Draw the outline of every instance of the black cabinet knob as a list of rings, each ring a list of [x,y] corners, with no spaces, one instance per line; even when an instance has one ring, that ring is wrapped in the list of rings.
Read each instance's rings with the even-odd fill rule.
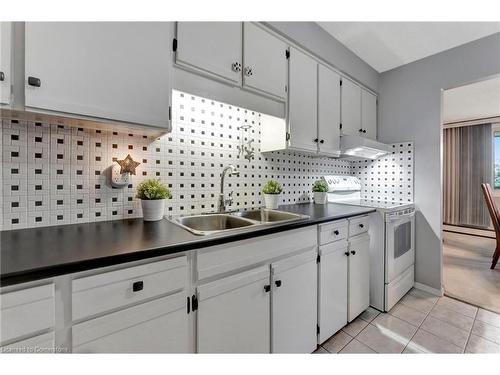
[[[264,288],[265,293],[266,292],[270,292],[271,288],[271,286],[269,285],[265,285]]]
[[[351,255],[348,253],[350,252],[348,252],[343,253],[347,256]]]
[[[362,133],[363,131],[363,129],[359,129],[359,132]]]
[[[0,81],[4,81],[5,80],[5,76],[4,72],[0,71]]]
[[[144,285],[143,281],[138,281],[133,283],[132,288],[133,292],[137,292],[143,290]]]
[[[351,254],[354,255],[356,254],[356,251],[351,251]]]
[[[317,138],[313,140],[315,141],[313,142],[317,143],[318,142],[318,138]]]
[[[282,285],[282,281],[280,280],[276,280],[275,283],[276,287],[280,287]]]
[[[364,224],[359,224],[360,229],[361,228],[364,228]]]
[[[366,133],[366,130],[363,130],[363,133]]]
[[[320,143],[323,144],[324,142],[323,138],[321,141],[320,139]]]
[[[41,85],[41,81],[40,79],[35,77],[29,76],[28,79],[28,84],[31,86],[36,87],[40,87]]]
[[[336,236],[339,235],[339,231],[337,230],[335,230],[334,232],[334,236],[335,234]]]

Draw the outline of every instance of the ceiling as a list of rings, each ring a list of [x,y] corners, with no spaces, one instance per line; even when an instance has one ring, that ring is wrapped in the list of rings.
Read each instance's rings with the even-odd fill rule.
[[[317,22],[320,26],[380,73],[440,52],[492,34],[500,31],[500,22]]]

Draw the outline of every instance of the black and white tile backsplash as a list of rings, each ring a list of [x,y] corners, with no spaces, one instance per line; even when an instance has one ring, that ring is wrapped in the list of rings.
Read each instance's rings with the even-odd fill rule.
[[[242,209],[261,206],[263,202],[260,190],[268,179],[276,179],[284,185],[281,204],[310,201],[312,182],[326,174],[358,175],[369,186],[364,192],[365,196],[382,196],[390,199],[413,198],[413,145],[409,143],[394,145],[396,153],[373,162],[349,162],[344,160],[321,158],[286,152],[260,154],[260,113],[184,93],[173,91],[173,111],[174,117],[172,133],[155,140],[136,134],[79,128],[43,123],[2,120],[1,143],[2,180],[0,196],[0,223],[3,230],[119,219],[142,216],[140,201],[134,197],[136,185],[146,178],[158,178],[169,185],[173,198],[167,201],[166,212],[172,215],[206,212],[216,209],[221,170],[228,164],[234,164],[241,172],[239,177],[230,176],[226,180],[225,192],[233,191],[233,209]],[[132,178],[132,184],[123,189],[112,189],[109,184],[109,168],[114,160],[123,158],[129,153],[140,164]],[[237,152],[241,136],[247,141],[254,138],[255,159],[249,162]],[[250,129],[242,130],[241,125],[251,125]],[[403,162],[400,151],[405,153]]]

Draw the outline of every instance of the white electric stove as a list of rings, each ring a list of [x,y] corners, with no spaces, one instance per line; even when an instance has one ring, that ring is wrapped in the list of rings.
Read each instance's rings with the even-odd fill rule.
[[[371,215],[371,222],[369,230],[370,238],[370,305],[381,311],[388,311],[414,286],[415,228],[415,211],[413,203],[369,200],[361,199],[361,182],[355,176],[323,176],[329,187],[328,201],[335,203],[376,208],[376,212]]]

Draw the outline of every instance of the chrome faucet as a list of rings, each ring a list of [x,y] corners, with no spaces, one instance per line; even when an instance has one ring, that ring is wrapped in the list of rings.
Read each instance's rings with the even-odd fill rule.
[[[226,173],[229,171],[229,176],[234,175],[239,176],[240,172],[238,171],[234,165],[230,164],[224,168],[221,174],[220,189],[219,199],[218,206],[218,213],[222,213],[226,212],[226,206],[231,205],[233,198],[232,196],[233,192],[230,192],[227,198],[225,197],[224,190],[224,182]]]

